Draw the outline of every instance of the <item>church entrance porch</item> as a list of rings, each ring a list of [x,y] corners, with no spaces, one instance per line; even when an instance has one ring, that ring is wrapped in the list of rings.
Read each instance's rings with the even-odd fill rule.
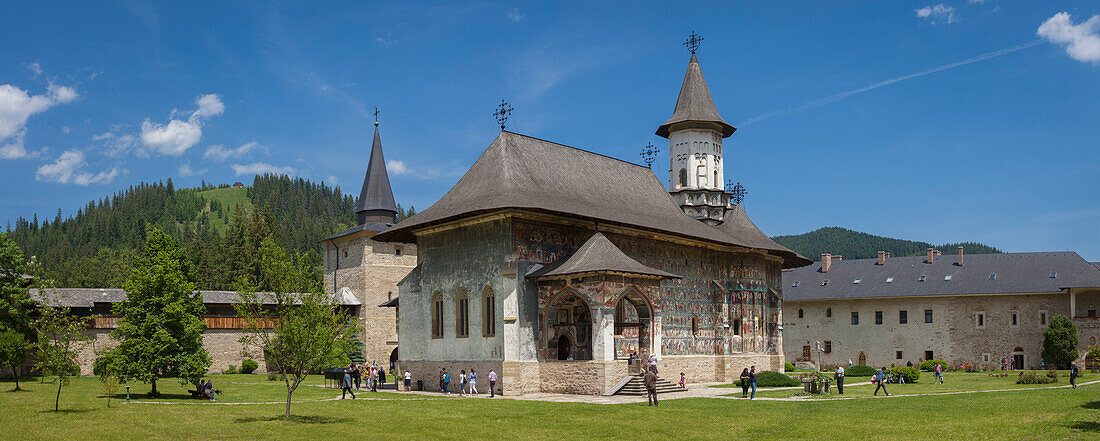
[[[616,304],[614,312],[614,355],[616,359],[628,359],[634,354],[644,359],[646,354],[652,354],[652,335],[653,315],[647,299],[635,290],[628,290]]]
[[[545,359],[567,361],[592,359],[592,341],[593,325],[592,314],[587,301],[573,292],[565,292],[556,297],[546,308],[545,318],[546,322]]]

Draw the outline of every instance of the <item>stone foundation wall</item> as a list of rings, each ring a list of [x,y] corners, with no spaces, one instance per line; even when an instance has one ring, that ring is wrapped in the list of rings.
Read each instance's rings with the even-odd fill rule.
[[[242,330],[226,329],[209,329],[203,333],[203,344],[212,359],[212,363],[208,370],[214,372],[224,371],[231,364],[239,368],[244,359],[249,358],[242,355],[243,346],[238,340],[245,334]],[[87,376],[93,375],[93,365],[98,353],[117,346],[117,342],[110,336],[110,329],[94,329],[84,331],[89,340],[77,353],[76,361],[80,368],[80,375]],[[268,372],[266,364],[262,353],[255,353],[251,358],[259,362],[259,368],[254,372],[263,374]]]
[[[590,395],[598,395],[603,393],[623,378],[628,375],[626,362],[620,361],[606,362],[600,361],[550,361],[538,363],[539,392]]]
[[[707,383],[716,382],[727,383],[736,380],[743,369],[755,366],[758,371],[769,370],[782,372],[783,360],[781,355],[753,354],[739,354],[737,355],[709,356],[667,356],[659,359],[658,368],[660,376],[674,383],[678,382],[680,373],[684,373],[688,383]]]
[[[418,379],[423,381],[423,390],[428,391],[440,392],[439,381],[439,371],[444,367],[451,375],[451,393],[457,393],[460,387],[459,376],[462,370],[466,370],[468,374],[472,368],[478,373],[477,386],[479,393],[489,394],[489,370],[495,370],[498,376],[497,393],[501,395],[503,387],[502,383],[504,379],[502,363],[497,361],[399,361],[394,374],[403,379],[404,372],[408,370],[412,376],[412,386],[415,391]],[[392,384],[393,378],[387,378]]]

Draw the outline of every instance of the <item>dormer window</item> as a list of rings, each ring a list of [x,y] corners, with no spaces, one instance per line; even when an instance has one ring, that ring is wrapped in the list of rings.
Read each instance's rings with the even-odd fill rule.
[[[886,283],[891,283],[895,280],[894,279],[893,277],[889,277],[886,279]]]
[[[1056,272],[1050,272],[1049,274],[1049,278],[1056,278],[1057,274]]]
[[[946,275],[944,279],[946,281],[950,281],[952,279],[952,275]]]
[[[996,273],[991,273],[989,277],[989,280],[995,280],[997,275]]]
[[[793,281],[792,287],[798,287],[800,283],[800,281],[795,281],[794,283]]]
[[[924,275],[920,275],[918,281],[919,282],[924,282],[926,280],[926,276]]]
[[[853,282],[853,284],[860,284],[861,280],[861,279],[856,278]]]
[[[821,283],[821,286],[827,286],[830,280],[826,279]]]

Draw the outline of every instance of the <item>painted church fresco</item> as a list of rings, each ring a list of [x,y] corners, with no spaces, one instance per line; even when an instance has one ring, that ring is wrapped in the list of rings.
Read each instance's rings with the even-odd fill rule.
[[[662,340],[662,355],[717,355],[744,352],[777,354],[781,343],[777,326],[781,319],[781,271],[779,262],[770,262],[760,255],[724,253],[703,248],[680,245],[649,238],[605,233],[611,241],[627,255],[645,265],[682,276],[680,280],[666,280],[647,297],[656,307],[655,317]],[[514,218],[512,225],[513,250],[518,260],[533,263],[546,264],[568,256],[593,234],[592,230]],[[601,286],[588,289],[592,308],[614,308],[616,299]],[[544,296],[552,295],[553,287],[539,288],[540,311],[544,311]],[[616,339],[616,353],[630,350],[631,340]],[[693,333],[693,318],[697,323],[697,331]]]

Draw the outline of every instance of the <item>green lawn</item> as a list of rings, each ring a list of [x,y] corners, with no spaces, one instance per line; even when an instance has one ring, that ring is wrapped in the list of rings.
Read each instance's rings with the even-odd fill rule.
[[[933,384],[931,373],[922,373],[920,379],[917,383],[904,384],[887,384],[887,390],[892,394],[918,394],[1023,388],[1030,388],[1055,386],[1068,384],[1068,371],[1059,371],[1059,382],[1052,384],[1016,384],[1018,372],[1010,372],[1006,377],[992,377],[987,373],[944,373],[944,384]],[[873,394],[876,385],[870,384],[859,386],[847,386],[858,383],[864,383],[870,381],[870,377],[846,377],[845,396],[861,396]],[[757,396],[777,398],[793,396],[801,390],[776,390],[758,389]],[[1087,374],[1078,379],[1078,383],[1097,378],[1095,375],[1091,377]],[[813,398],[835,398],[837,395],[833,387],[833,393]]]
[[[204,213],[208,218],[211,224],[219,233],[224,235],[228,223],[234,214],[236,205],[242,205],[246,213],[250,213],[253,208],[253,204],[247,196],[247,188],[233,188],[229,187],[198,192],[198,195],[209,201],[217,200],[222,206],[226,207],[228,218],[223,218],[216,216],[209,212],[209,205]]]
[[[520,401],[501,399],[451,399],[388,393],[363,393],[359,396],[409,399],[307,401],[339,395],[337,391],[309,387],[296,394],[295,419],[288,423],[279,420],[281,405],[224,405],[229,400],[263,401],[281,395],[281,387],[262,376],[230,375],[210,377],[226,392],[218,403],[176,398],[169,404],[135,404],[106,407],[96,378],[77,378],[62,392],[62,412],[52,412],[55,385],[26,381],[27,392],[9,392],[13,383],[0,382],[0,425],[8,437],[31,440],[118,439],[160,440],[297,439],[505,439],[510,440],[613,439],[647,440],[652,439],[861,439],[905,440],[920,439],[973,440],[993,438],[1036,440],[1055,439],[1082,440],[1100,437],[1100,384],[1072,390],[1063,389],[832,401],[756,401],[700,398],[663,401],[659,409],[640,404],[606,405]],[[961,374],[947,377],[948,384],[972,381]],[[147,385],[134,385],[135,392],[148,390]],[[160,383],[165,391],[177,382]]]

